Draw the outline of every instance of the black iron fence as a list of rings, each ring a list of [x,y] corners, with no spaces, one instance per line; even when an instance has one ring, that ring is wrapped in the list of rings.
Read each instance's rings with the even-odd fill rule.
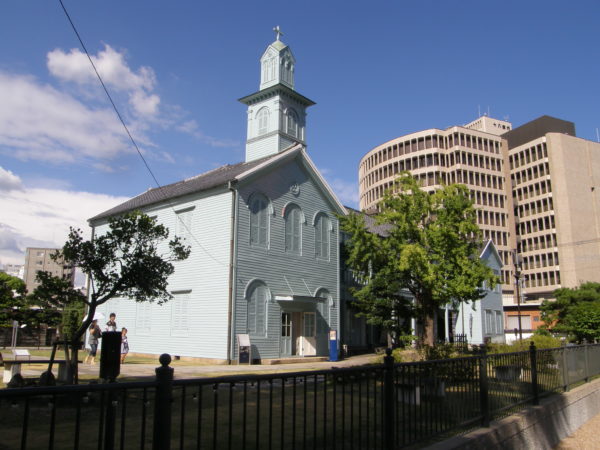
[[[192,379],[174,379],[168,356],[163,355],[154,380],[146,382],[97,384],[40,388],[5,389],[0,391],[0,448],[151,449],[384,449],[401,448],[488,424],[490,420],[510,414],[528,404],[536,404],[542,396],[565,390],[600,373],[600,344],[538,350],[532,346],[529,351],[503,354],[484,354],[447,360],[397,364],[388,356],[384,364],[306,372],[250,375]]]

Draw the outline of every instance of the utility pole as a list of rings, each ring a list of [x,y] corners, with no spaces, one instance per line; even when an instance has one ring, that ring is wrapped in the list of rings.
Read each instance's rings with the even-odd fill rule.
[[[514,272],[516,293],[517,299],[518,324],[519,336],[520,341],[523,339],[522,334],[521,311],[521,302],[520,281],[521,275],[522,277],[520,255],[514,250],[513,254]]]

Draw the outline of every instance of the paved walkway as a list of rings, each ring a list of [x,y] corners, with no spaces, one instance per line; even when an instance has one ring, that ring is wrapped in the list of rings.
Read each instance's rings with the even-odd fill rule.
[[[582,426],[574,433],[570,436],[562,440],[560,444],[554,450],[595,450],[600,449],[600,438],[599,434],[600,426],[600,413]]]
[[[209,365],[201,364],[195,365],[189,362],[180,362],[174,361],[171,365],[175,370],[174,374],[175,378],[207,377],[249,373],[271,373],[292,372],[308,370],[323,370],[335,367],[350,367],[372,363],[374,354],[367,354],[350,357],[344,360],[336,362],[325,361],[289,364],[261,365]],[[157,359],[155,364],[126,363],[121,366],[121,374],[119,378],[132,378],[155,377],[155,368],[160,365]],[[79,374],[82,379],[97,377],[99,373],[99,365],[79,364]],[[31,366],[22,372],[25,377],[34,377],[39,376],[43,369]]]

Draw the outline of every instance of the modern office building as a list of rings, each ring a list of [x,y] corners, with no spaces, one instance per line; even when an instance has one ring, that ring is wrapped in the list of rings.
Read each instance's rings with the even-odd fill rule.
[[[528,303],[540,303],[546,298],[551,298],[555,289],[562,287],[575,287],[586,281],[600,281],[600,166],[600,143],[577,138],[574,123],[547,116],[543,116],[503,135],[507,145],[513,195],[518,254],[520,255],[522,274],[523,300]]]
[[[512,204],[506,153],[503,149],[503,140],[499,135],[511,129],[510,123],[484,116],[465,126],[456,126],[443,130],[434,128],[399,137],[374,148],[361,159],[359,166],[359,209],[368,212],[376,210],[377,204],[401,172],[408,171],[419,180],[425,190],[435,190],[443,184],[462,183],[469,188],[473,202],[478,209],[478,223],[483,232],[484,239],[493,241],[501,257],[504,267],[502,271],[503,293],[512,296],[513,288],[511,273],[512,260],[511,251],[516,245],[513,231]]]
[[[400,172],[409,171],[419,180],[425,189],[437,189],[441,184],[462,183],[468,187],[478,212],[478,221],[485,238],[494,240],[503,261],[503,300],[510,324],[514,324],[517,305],[513,250],[517,256],[523,329],[534,330],[540,320],[538,307],[544,299],[552,298],[555,290],[561,287],[575,287],[586,281],[600,281],[600,144],[576,137],[574,123],[547,116],[543,116],[514,129],[509,122],[484,116],[464,126],[456,126],[444,130],[431,129],[399,137],[374,148],[361,159],[359,167],[359,188],[360,208],[367,212],[375,210],[378,202]]]
[[[73,281],[75,272],[73,267],[65,262],[61,259],[57,261],[52,260],[51,255],[59,249],[53,248],[27,248],[26,251],[25,261],[24,280],[26,284],[27,291],[30,293],[40,284],[36,281],[37,271],[46,271],[55,276],[65,278]]]

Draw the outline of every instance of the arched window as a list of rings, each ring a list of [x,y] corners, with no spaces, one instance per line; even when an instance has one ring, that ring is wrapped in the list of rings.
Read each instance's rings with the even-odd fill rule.
[[[268,132],[269,124],[269,114],[270,116],[269,110],[267,107],[263,107],[258,113],[256,117],[257,117],[258,125],[258,135],[266,134]]]
[[[290,205],[286,207],[285,216],[285,247],[286,251],[299,254],[301,251],[301,230],[302,214],[300,208],[296,205]]]
[[[256,194],[251,197],[249,205],[250,217],[250,244],[255,246],[266,247],[268,246],[269,221],[269,205],[268,200],[264,195]]]
[[[264,283],[260,282],[254,282],[250,288],[247,295],[247,332],[250,334],[263,336],[266,334],[267,324],[267,311],[268,289]]]
[[[289,108],[286,113],[286,122],[287,120],[286,128],[286,132],[290,135],[294,137],[298,137],[298,117],[296,113],[293,109]]]
[[[329,329],[330,310],[331,296],[328,290],[322,288],[317,294],[317,298],[319,298],[317,305],[318,316],[317,319],[317,333],[320,334],[327,333]]]
[[[329,254],[330,242],[329,238],[330,222],[328,217],[325,214],[321,213],[317,215],[315,222],[315,256],[318,258],[329,259]]]

